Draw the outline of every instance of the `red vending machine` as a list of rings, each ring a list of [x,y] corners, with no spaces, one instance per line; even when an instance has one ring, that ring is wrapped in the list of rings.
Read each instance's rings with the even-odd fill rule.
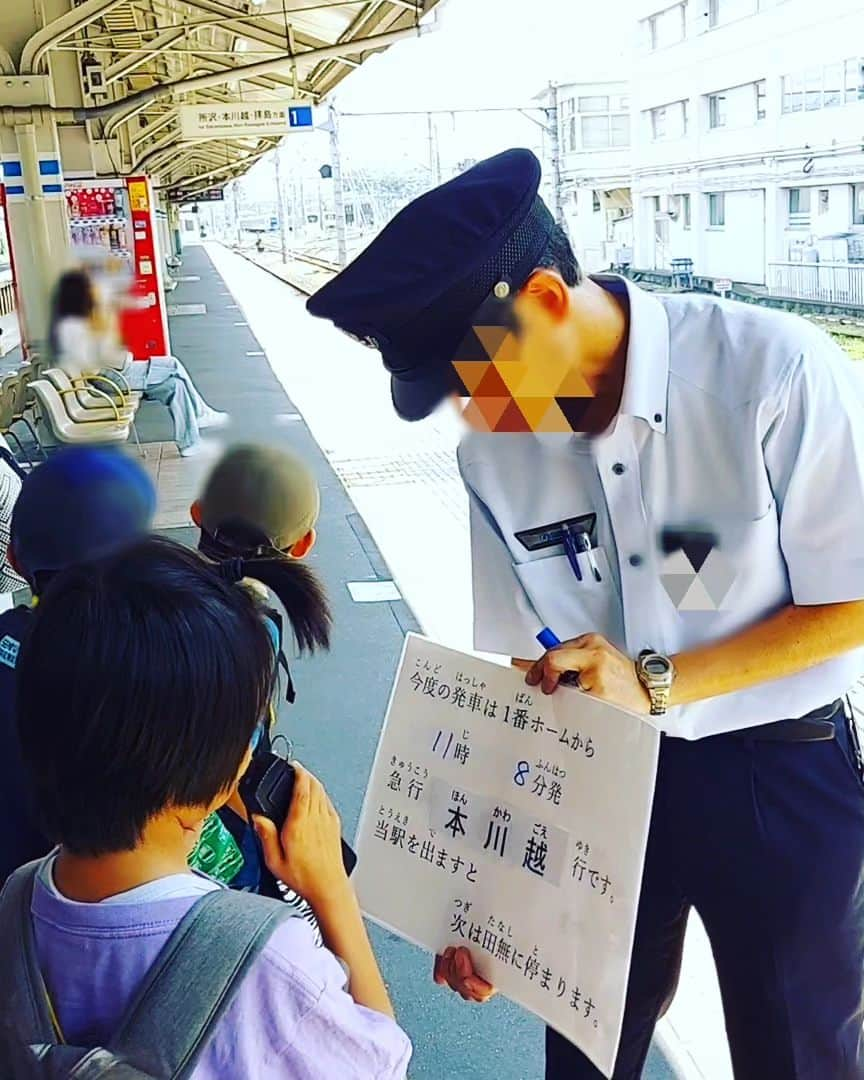
[[[154,204],[149,179],[145,176],[122,178],[101,178],[89,180],[66,180],[65,187],[73,253],[82,264],[89,267],[120,309],[121,329],[126,346],[136,360],[145,360],[153,356],[168,355],[170,351],[160,252],[158,246]]]

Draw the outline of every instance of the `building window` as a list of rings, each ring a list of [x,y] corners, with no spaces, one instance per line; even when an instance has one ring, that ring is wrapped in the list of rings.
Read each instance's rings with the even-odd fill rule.
[[[581,124],[582,145],[583,149],[592,149],[607,148],[609,144],[609,123],[608,116],[601,116],[597,117],[582,117]]]
[[[630,117],[626,114],[614,114],[597,116],[582,116],[581,121],[582,149],[603,149],[613,147],[626,147],[630,144],[629,133]]]
[[[584,96],[578,98],[578,111],[581,113],[608,112],[609,108],[609,98],[606,96]]]
[[[823,106],[823,72],[821,68],[814,68],[806,70],[804,78],[804,105],[805,111],[819,111]]]
[[[782,80],[782,113],[790,113],[836,107],[864,99],[864,58],[856,57],[847,60],[811,68],[784,76]]]
[[[853,224],[858,225],[864,225],[864,184],[853,185]]]
[[[819,214],[824,214],[829,211],[830,197],[830,193],[829,189],[820,189],[818,195],[818,210]]]
[[[788,194],[788,223],[790,228],[803,227],[809,226],[810,222],[811,188],[790,188]]]
[[[714,94],[709,96],[709,128],[715,129],[726,126],[726,98],[725,94]]]
[[[651,126],[651,136],[653,140],[672,139],[684,137],[687,133],[688,125],[688,104],[686,100],[666,105],[660,106],[648,111],[647,115]]]
[[[845,73],[844,78],[846,103],[864,99],[864,58],[859,57],[845,61]]]
[[[611,147],[626,147],[630,145],[630,118],[628,114],[613,114],[611,117]]]
[[[689,230],[691,227],[691,196],[689,193],[681,196],[681,209],[682,225],[685,230]]]
[[[713,228],[721,228],[725,226],[725,197],[724,193],[708,193],[709,226]]]
[[[344,215],[346,226],[352,226],[355,221],[355,215],[354,208],[351,204],[344,207]]]
[[[642,24],[647,47],[650,51],[676,44],[684,40],[686,36],[686,2],[676,4],[645,19]]]
[[[570,118],[569,125],[569,148],[571,151],[575,151],[577,147],[576,130],[576,117],[574,116]]]
[[[592,211],[595,213],[600,212],[601,208],[601,202],[600,197],[598,191],[594,190],[592,193]]]
[[[661,210],[661,199],[659,195],[652,196],[653,211],[655,215],[659,214]]]
[[[844,104],[844,63],[838,63],[825,66],[823,70],[822,99],[822,108],[835,107]]]
[[[759,7],[759,0],[708,0],[707,15],[709,28],[713,29],[724,24],[755,14]]]
[[[766,106],[767,96],[766,80],[760,80],[754,84],[756,103],[756,117],[757,121],[764,120],[767,114]]]
[[[767,87],[765,79],[753,82],[719,90],[707,95],[708,113],[708,129],[713,130],[721,128],[737,128],[749,126],[766,118]]]

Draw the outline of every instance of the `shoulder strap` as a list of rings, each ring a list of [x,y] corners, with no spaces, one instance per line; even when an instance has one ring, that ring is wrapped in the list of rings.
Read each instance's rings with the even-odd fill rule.
[[[23,481],[27,477],[27,473],[18,462],[7,447],[0,445],[0,457],[17,476]]]
[[[0,955],[5,959],[0,968],[0,1012],[12,1020],[16,1036],[26,1045],[52,1044],[57,1041],[47,1004],[43,982],[36,956],[31,911],[31,905],[34,883],[44,860],[40,859],[19,868],[7,880],[0,896]]]
[[[186,1075],[197,1059],[212,1028],[230,1004],[248,968],[281,920],[291,916],[280,902],[251,894],[219,889],[202,897],[178,924],[145,979],[108,1048],[116,1055],[131,1061],[154,1076],[175,1078]]]
[[[284,673],[286,678],[286,701],[290,704],[294,703],[296,695],[290,671],[283,647],[284,631],[282,616],[278,610],[269,607],[264,609],[265,616],[272,622],[276,629],[278,638],[277,663]]]

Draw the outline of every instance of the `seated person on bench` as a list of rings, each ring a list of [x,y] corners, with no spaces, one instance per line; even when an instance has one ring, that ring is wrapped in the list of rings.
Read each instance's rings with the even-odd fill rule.
[[[182,456],[191,456],[200,449],[199,432],[205,428],[223,426],[229,417],[211,408],[203,399],[185,368],[177,358],[169,356],[134,362],[120,343],[107,307],[99,303],[92,279],[85,270],[70,270],[61,275],[55,290],[51,319],[50,344],[57,364],[72,376],[100,373],[123,387],[124,381],[133,390],[141,391],[145,399],[157,401],[169,408],[174,426],[174,437]]]

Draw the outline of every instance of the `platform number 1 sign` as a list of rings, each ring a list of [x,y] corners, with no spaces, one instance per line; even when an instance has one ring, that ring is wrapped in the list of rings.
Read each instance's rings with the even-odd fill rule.
[[[311,106],[300,106],[288,108],[288,125],[289,129],[309,128],[313,127],[313,111]]]

